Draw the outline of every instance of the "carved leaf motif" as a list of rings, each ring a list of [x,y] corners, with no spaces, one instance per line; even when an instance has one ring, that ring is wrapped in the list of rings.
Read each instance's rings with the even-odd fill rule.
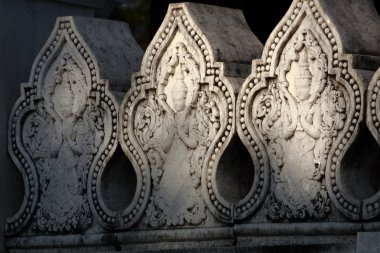
[[[7,235],[14,235],[32,224],[33,234],[68,233],[82,232],[92,224],[93,214],[101,226],[108,228],[115,225],[117,214],[109,210],[101,200],[98,184],[108,160],[115,151],[117,144],[117,105],[111,90],[115,86],[100,77],[109,76],[111,81],[114,74],[107,75],[108,69],[99,68],[98,62],[104,56],[104,52],[92,52],[85,40],[97,30],[101,33],[110,34],[113,29],[108,22],[104,23],[98,20],[87,19],[84,23],[80,17],[59,17],[51,35],[34,62],[29,82],[22,85],[20,97],[13,107],[9,122],[8,141],[9,153],[23,176],[25,188],[25,195],[20,210],[6,221],[5,229]],[[104,24],[111,29],[101,29]],[[128,58],[123,51],[123,59]],[[84,24],[87,29],[80,29]]]
[[[296,33],[294,42],[285,47],[276,71],[278,77],[269,83],[268,87],[259,93],[253,103],[256,109],[253,113],[255,125],[266,143],[273,172],[274,184],[273,191],[267,209],[268,216],[273,219],[285,218],[292,219],[303,219],[308,217],[323,218],[329,211],[329,200],[324,179],[328,155],[334,139],[344,126],[346,117],[346,101],[340,87],[334,82],[329,80],[327,76],[327,61],[326,56],[311,31],[306,29]]]
[[[87,198],[86,189],[88,171],[102,141],[104,133],[102,109],[95,105],[94,99],[90,98],[85,77],[79,66],[69,54],[65,53],[57,59],[58,65],[52,76],[46,78],[43,101],[39,102],[37,111],[33,113],[26,120],[23,131],[23,143],[35,161],[39,175],[42,188],[41,197],[38,206],[36,228],[55,232],[68,232],[86,228],[91,224],[92,220]]]
[[[201,189],[201,176],[204,159],[209,145],[216,135],[220,125],[220,113],[217,104],[216,98],[207,88],[199,85],[200,77],[199,65],[186,47],[184,43],[180,42],[171,47],[164,55],[158,68],[157,79],[157,90],[147,90],[146,100],[140,103],[136,110],[134,125],[136,138],[147,155],[149,161],[153,183],[153,190],[151,200],[148,205],[146,223],[153,227],[182,225],[186,224],[195,225],[202,223],[206,216],[206,206],[203,199]]]
[[[52,156],[55,156],[60,145],[62,140],[55,127],[54,122],[47,114],[47,113],[43,107],[43,103],[39,103],[39,109],[28,117],[27,118],[24,124],[23,133],[23,138],[25,147],[29,151],[37,166],[41,188],[44,193],[45,191],[51,175],[53,161]]]

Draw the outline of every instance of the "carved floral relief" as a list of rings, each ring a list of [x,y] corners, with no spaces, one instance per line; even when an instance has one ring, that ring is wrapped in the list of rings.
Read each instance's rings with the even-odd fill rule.
[[[269,85],[269,89],[259,94],[253,105],[258,109],[253,112],[253,116],[256,120],[256,125],[269,147],[269,154],[274,174],[275,185],[270,205],[268,207],[268,213],[270,217],[277,218],[285,216],[289,218],[303,218],[307,216],[322,218],[329,210],[329,200],[326,187],[322,181],[325,173],[327,158],[333,139],[344,126],[346,115],[346,102],[343,93],[337,84],[327,80],[327,58],[310,30],[303,30],[297,33],[293,42],[290,47],[286,48],[283,53],[277,70],[278,74],[278,79]]]
[[[30,222],[35,231],[55,233],[70,233],[87,230],[93,223],[95,218],[104,223],[115,223],[115,218],[103,214],[106,207],[99,205],[99,195],[97,186],[99,178],[99,170],[104,169],[106,161],[116,148],[116,110],[112,96],[106,90],[104,81],[100,79],[96,61],[78,33],[71,17],[66,18],[59,18],[53,32],[45,46],[37,58],[32,70],[31,82],[23,85],[22,94],[13,109],[10,119],[9,144],[9,152],[23,175],[25,187],[25,195],[23,205],[16,215],[7,220],[6,228],[7,234],[13,234],[20,231]]]
[[[285,218],[295,220],[310,218],[325,218],[331,210],[331,201],[336,205],[339,211],[354,219],[359,219],[360,203],[344,193],[339,181],[340,161],[357,132],[358,122],[362,119],[361,91],[354,77],[350,74],[349,61],[340,52],[340,45],[331,29],[323,19],[318,5],[313,1],[294,1],[287,15],[274,31],[267,43],[261,60],[254,61],[254,71],[244,84],[238,98],[238,105],[241,109],[238,122],[238,131],[244,142],[252,154],[259,154],[264,157],[263,162],[264,170],[270,170],[271,174],[270,192],[265,207],[268,218],[276,220]]]
[[[211,213],[222,220],[232,221],[233,204],[223,200],[215,188],[215,175],[219,158],[233,135],[234,108],[233,91],[222,75],[221,65],[214,63],[209,42],[197,29],[186,9],[185,3],[171,6],[163,24],[145,53],[140,72],[135,74],[132,79],[132,87],[124,99],[121,107],[120,122],[121,144],[126,154],[133,163],[137,175],[143,176],[137,192],[145,198],[146,194],[150,197],[144,200],[142,196],[135,208],[135,214],[125,217],[125,225],[129,226],[140,214],[144,225],[155,228],[185,226],[195,226],[205,224]]]
[[[140,144],[146,152],[150,163],[153,183],[152,199],[147,207],[148,222],[151,226],[172,225],[182,225],[186,223],[196,225],[202,222],[206,217],[205,204],[202,198],[201,185],[201,174],[204,157],[208,147],[214,138],[219,128],[219,110],[216,104],[217,98],[206,89],[199,87],[200,74],[198,65],[183,43],[178,43],[162,59],[158,74],[158,89],[163,93],[159,94],[148,93],[148,100],[144,106],[137,108],[137,116],[135,122],[135,132]]]
[[[36,163],[41,189],[41,198],[37,210],[37,226],[40,230],[59,231],[69,231],[87,227],[91,222],[91,215],[86,195],[86,187],[88,170],[94,157],[102,141],[104,133],[104,121],[101,108],[96,106],[94,99],[89,98],[89,90],[85,76],[81,69],[68,52],[60,55],[53,66],[57,68],[46,76],[43,91],[43,100],[37,104],[37,111],[26,117],[23,129],[23,143]]]

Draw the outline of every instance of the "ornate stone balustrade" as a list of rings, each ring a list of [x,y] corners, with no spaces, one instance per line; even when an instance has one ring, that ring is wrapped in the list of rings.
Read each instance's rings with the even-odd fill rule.
[[[10,115],[8,137],[9,153],[23,176],[25,188],[24,200],[19,211],[6,221],[7,247],[11,252],[110,252],[123,250],[127,252],[266,252],[276,250],[284,252],[372,252],[368,248],[378,236],[380,211],[380,131],[380,29],[380,21],[371,1],[294,0],[287,13],[274,30],[263,47],[246,23],[241,11],[208,5],[188,3],[171,4],[165,18],[144,55],[124,23],[77,17],[58,17],[55,28],[33,65],[29,82],[21,86],[21,94]],[[112,210],[102,192],[105,170],[113,171],[111,160],[119,144],[130,164],[133,196],[122,210]],[[236,149],[249,159],[234,160]]]

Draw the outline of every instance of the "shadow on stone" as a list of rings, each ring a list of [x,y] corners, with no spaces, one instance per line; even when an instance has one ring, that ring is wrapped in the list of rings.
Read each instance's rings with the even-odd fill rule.
[[[235,135],[228,146],[220,160],[219,163],[218,169],[216,173],[216,181],[218,189],[223,198],[230,202],[236,202],[244,198],[248,193],[251,188],[254,178],[254,168],[251,156],[237,135]]]
[[[118,147],[114,155],[108,164],[102,176],[102,182],[101,187],[102,197],[107,207],[114,211],[119,211],[125,209],[131,202],[135,193],[136,185],[136,174],[131,163],[127,158],[122,151],[120,147]]]
[[[372,196],[380,190],[380,175],[379,171],[380,167],[380,148],[371,134],[366,127],[361,126],[355,142],[351,145],[342,161],[341,168],[341,182],[344,190],[356,199],[363,200]]]
[[[325,245],[301,245],[293,246],[288,246],[266,247],[261,247],[256,251],[254,252],[261,253],[279,253],[277,252],[286,253],[334,253],[345,253],[354,252],[354,246],[350,244],[351,248],[347,246],[329,245],[323,246]],[[253,252],[248,249],[246,251],[243,249],[237,252],[242,253],[244,253]],[[352,249],[353,251],[350,250]]]

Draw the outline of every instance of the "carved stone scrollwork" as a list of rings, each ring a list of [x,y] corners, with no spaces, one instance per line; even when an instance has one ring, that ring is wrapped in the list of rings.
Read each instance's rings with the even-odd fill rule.
[[[345,194],[340,185],[340,163],[349,145],[356,136],[358,125],[362,118],[362,87],[351,68],[350,58],[342,54],[342,46],[333,25],[326,22],[318,1],[300,1],[294,1],[286,16],[276,28],[266,44],[262,59],[254,61],[253,71],[244,84],[238,98],[238,132],[253,157],[262,156],[261,162],[263,177],[271,175],[270,195],[266,204],[266,212],[269,219],[286,219],[296,220],[310,218],[320,219],[326,217],[330,211],[330,201],[332,201],[340,212],[353,219],[360,219],[360,202]]]
[[[91,22],[97,23],[97,28],[103,27],[105,21],[82,18],[64,17],[58,19],[52,34],[36,60],[32,70],[30,82],[22,86],[22,95],[15,104],[10,117],[9,128],[9,153],[23,175],[25,186],[25,195],[23,204],[18,213],[6,221],[6,233],[10,235],[20,231],[31,221],[35,232],[70,233],[86,230],[92,224],[95,217],[104,227],[113,226],[116,222],[116,213],[108,210],[102,202],[98,186],[102,172],[117,146],[117,102],[108,89],[110,85],[102,78],[105,74],[98,65],[96,56],[87,45],[80,31],[84,23],[88,26],[86,32],[92,32]],[[90,34],[85,34],[86,39]]]
[[[205,15],[198,20],[206,17],[204,11],[210,11],[209,16],[219,11],[218,7],[187,3],[170,5],[168,13],[161,27],[147,50],[142,63],[141,71],[135,74],[132,81],[132,87],[124,99],[121,108],[120,122],[121,144],[126,154],[134,164],[137,174],[143,175],[137,191],[141,197],[132,216],[125,214],[125,226],[131,226],[135,215],[146,208],[146,214],[143,219],[145,224],[151,227],[164,227],[200,225],[205,222],[210,211],[219,219],[230,222],[233,220],[233,204],[223,199],[216,188],[215,175],[219,159],[234,134],[235,113],[234,108],[234,92],[229,81],[223,75],[224,65],[215,62],[215,50],[205,34],[207,33],[193,21],[194,15]],[[232,15],[238,15],[236,20],[241,19],[240,12]],[[221,10],[231,15],[232,10]],[[223,52],[223,48],[219,47],[219,52]]]
[[[377,142],[380,146],[380,84],[380,68],[375,73],[372,79],[368,88],[367,95],[367,102],[366,123],[372,134],[375,138]],[[372,219],[380,214],[380,193],[378,193],[373,196],[363,201],[363,219]]]
[[[211,93],[207,87],[199,87],[200,75],[198,65],[183,43],[174,44],[173,49],[164,56],[158,69],[157,90],[161,90],[160,94],[148,92],[147,104],[137,108],[135,123],[135,133],[139,143],[147,154],[151,169],[153,185],[152,197],[147,210],[147,223],[154,227],[165,225],[172,226],[187,224],[196,225],[202,222],[206,217],[206,207],[202,197],[201,186],[201,174],[204,157],[208,147],[214,139],[220,127],[220,110],[217,105],[218,99],[216,95]],[[186,103],[188,96],[190,103]]]
[[[367,124],[373,135],[376,139],[379,144],[380,144],[380,68],[374,75],[369,86],[367,96]]]
[[[74,230],[87,228],[91,223],[91,217],[89,205],[86,196],[86,187],[88,170],[104,136],[104,117],[101,109],[89,95],[89,91],[85,75],[68,51],[66,46],[53,65],[54,71],[49,71],[45,78],[41,101],[37,102],[35,111],[25,115],[25,121],[22,127],[22,142],[31,157],[35,162],[39,179],[41,194],[37,209],[36,220],[36,229],[60,232],[70,232]]]

